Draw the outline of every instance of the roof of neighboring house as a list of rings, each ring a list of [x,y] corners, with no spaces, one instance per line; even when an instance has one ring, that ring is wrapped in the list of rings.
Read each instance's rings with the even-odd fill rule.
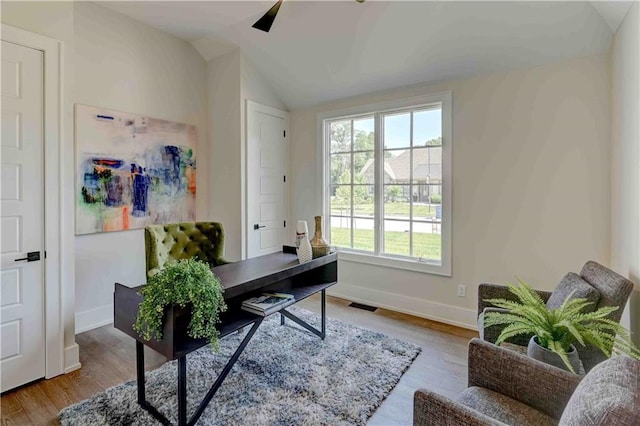
[[[414,149],[413,178],[420,181],[425,180],[427,176],[433,179],[441,180],[442,172],[442,150],[440,146],[428,146],[423,148]],[[392,181],[401,182],[403,181],[408,182],[410,178],[410,172],[411,150],[407,149],[393,158],[385,159],[384,169],[386,174]],[[374,159],[369,159],[358,174],[363,175],[373,169]]]
[[[371,170],[373,170],[375,160],[373,158],[368,160],[367,161],[358,174],[359,175],[363,176],[364,175]],[[386,160],[384,164],[384,168],[385,174],[387,174],[392,180],[396,179],[394,171],[391,166]]]

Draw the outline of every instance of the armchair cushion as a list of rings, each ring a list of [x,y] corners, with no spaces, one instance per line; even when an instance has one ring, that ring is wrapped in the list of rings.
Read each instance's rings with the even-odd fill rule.
[[[182,259],[195,258],[205,261],[212,267],[228,263],[223,257],[224,243],[224,232],[221,224],[214,222],[189,222],[161,225],[150,225],[145,228],[145,243],[147,276],[151,276],[156,273],[167,263]]]
[[[584,312],[591,312],[595,311],[600,295],[599,291],[597,290],[581,277],[577,273],[570,272],[565,275],[551,295],[547,303],[547,307],[550,309],[558,309],[565,301],[570,296],[572,299],[583,298],[593,303],[592,305],[588,306],[583,309]]]
[[[518,425],[557,426],[557,420],[523,403],[497,392],[485,388],[477,387],[468,387],[456,400],[456,401],[488,416],[509,425]]]
[[[626,356],[617,356],[594,367],[578,386],[569,401],[560,420],[560,425],[568,426],[575,425],[605,425],[628,426],[640,424],[640,362]]]

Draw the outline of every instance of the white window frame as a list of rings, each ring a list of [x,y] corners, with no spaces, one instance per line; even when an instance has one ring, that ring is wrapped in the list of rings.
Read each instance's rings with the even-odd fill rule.
[[[451,239],[452,201],[452,92],[438,93],[371,104],[324,112],[317,114],[318,167],[317,186],[318,201],[317,208],[324,214],[325,218],[330,219],[329,202],[330,185],[328,185],[330,145],[325,135],[328,130],[328,122],[339,119],[347,119],[370,115],[375,115],[375,145],[376,159],[375,164],[376,182],[378,186],[383,174],[383,165],[378,156],[382,149],[382,134],[380,114],[405,109],[413,109],[440,104],[442,111],[442,182],[441,263],[407,256],[397,256],[380,253],[380,237],[383,231],[383,197],[378,196],[380,190],[375,191],[376,233],[378,239],[374,253],[348,248],[340,248],[339,259],[348,261],[375,265],[445,276],[451,276],[451,263],[452,243]],[[329,226],[326,233],[330,236]]]

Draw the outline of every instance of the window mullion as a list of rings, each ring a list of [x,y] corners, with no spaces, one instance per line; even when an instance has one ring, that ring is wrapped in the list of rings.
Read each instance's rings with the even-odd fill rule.
[[[353,149],[354,145],[353,130],[353,120],[350,120],[350,144],[351,148],[350,159],[350,173],[351,211],[351,218],[350,247],[354,249],[355,231],[355,221],[356,221],[354,217],[355,213],[354,200],[355,193],[354,186],[354,158]]]
[[[384,183],[384,154],[382,120],[382,114],[374,113],[374,167],[375,171],[374,178],[374,191],[375,195],[374,212],[374,251],[376,255],[382,254],[384,248],[383,217]]]
[[[409,177],[410,197],[409,222],[410,227],[409,234],[410,239],[409,244],[410,248],[409,255],[413,256],[414,253],[413,248],[413,210],[414,206],[413,187],[413,174],[414,168],[413,164],[414,160],[413,129],[413,122],[414,116],[413,111],[410,114],[410,148],[409,152],[410,156],[410,166]]]
[[[324,141],[323,148],[323,155],[325,159],[323,178],[324,178],[323,191],[322,210],[325,216],[326,232],[330,242],[332,240],[331,229],[331,220],[332,222],[331,213],[332,204],[331,201],[331,147],[330,126],[330,122],[327,121],[323,123],[323,136]]]

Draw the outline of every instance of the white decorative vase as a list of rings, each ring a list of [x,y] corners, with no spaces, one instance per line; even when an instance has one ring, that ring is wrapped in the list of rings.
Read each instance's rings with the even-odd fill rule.
[[[297,222],[296,231],[296,249],[298,258],[300,263],[304,263],[310,261],[312,258],[312,250],[308,236],[308,227],[306,221],[301,220]]]

